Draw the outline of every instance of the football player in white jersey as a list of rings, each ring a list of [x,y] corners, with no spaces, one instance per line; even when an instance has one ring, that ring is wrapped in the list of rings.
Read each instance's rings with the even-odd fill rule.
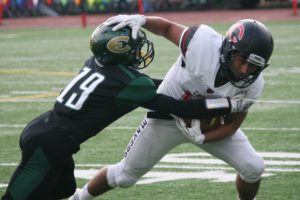
[[[147,17],[140,15],[119,15],[108,19],[105,23],[109,25],[116,24],[114,30],[127,26],[132,27],[132,36],[136,38],[136,33],[142,26],[153,33],[164,37],[180,47],[181,53],[169,71],[158,89],[158,93],[166,94],[177,99],[185,99],[189,97],[230,97],[238,95],[250,101],[244,101],[245,112],[228,114],[225,119],[225,123],[203,134],[199,126],[200,120],[192,120],[191,127],[188,127],[183,119],[177,119],[172,116],[167,117],[162,113],[149,112],[127,147],[124,158],[117,164],[101,169],[98,175],[94,178],[80,191],[76,192],[72,199],[86,200],[102,194],[116,187],[131,187],[163,157],[172,149],[182,143],[191,142],[212,155],[224,161],[237,171],[236,183],[237,191],[237,198],[243,200],[251,200],[255,199],[259,188],[261,177],[265,167],[263,159],[254,149],[241,129],[239,128],[246,117],[248,109],[262,92],[264,82],[262,72],[268,65],[273,49],[273,39],[271,33],[261,22],[250,19],[241,20],[233,24],[224,37],[207,25],[201,25],[188,28],[184,26],[160,17]]]

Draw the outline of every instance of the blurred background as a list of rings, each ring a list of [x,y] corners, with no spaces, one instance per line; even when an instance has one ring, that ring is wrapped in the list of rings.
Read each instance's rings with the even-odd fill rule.
[[[89,14],[112,13],[112,14],[125,13],[146,13],[166,11],[184,11],[207,10],[245,9],[287,8],[291,8],[293,4],[299,4],[300,0],[0,0],[0,18],[17,18],[24,17],[47,16],[70,15],[77,15],[83,12]]]

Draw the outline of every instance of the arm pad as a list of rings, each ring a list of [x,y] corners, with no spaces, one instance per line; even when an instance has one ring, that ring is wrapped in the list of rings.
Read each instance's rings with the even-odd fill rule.
[[[148,109],[154,110],[156,111],[175,115],[182,118],[210,118],[230,113],[231,107],[228,98],[223,98],[217,99],[223,102],[221,103],[215,104],[212,107],[210,102],[214,99],[192,99],[187,101],[183,101],[177,100],[173,98],[162,94],[158,94],[153,98],[149,101],[143,104],[142,106]]]

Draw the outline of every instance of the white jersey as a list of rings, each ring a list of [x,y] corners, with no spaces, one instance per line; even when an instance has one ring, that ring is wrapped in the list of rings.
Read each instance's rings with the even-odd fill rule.
[[[158,89],[158,93],[169,95],[177,99],[181,99],[188,93],[194,96],[209,98],[212,97],[229,97],[237,95],[242,95],[246,98],[255,99],[262,93],[263,87],[263,78],[261,73],[256,81],[248,87],[241,89],[234,86],[229,82],[219,87],[215,87],[215,83],[216,75],[220,66],[219,57],[220,59],[220,50],[223,40],[223,36],[218,33],[207,25],[202,25],[199,27],[192,27],[186,30],[182,35],[180,43],[181,53],[176,61],[168,72],[162,83]]]
[[[219,61],[220,52],[219,52],[222,42],[222,36],[207,26],[203,25],[198,28],[190,28],[183,34],[180,45],[182,53],[169,71],[164,80],[159,87],[158,92],[180,99],[186,94],[205,97],[216,96],[232,96],[238,94],[242,94],[248,98],[256,98],[261,94],[263,87],[263,79],[261,74],[255,82],[246,88],[242,89],[234,87],[230,82],[217,88],[214,85],[216,74],[220,66]],[[123,160],[117,164],[109,167],[107,171],[107,180],[109,185],[113,188],[117,186],[122,187],[128,187],[134,184],[142,175],[147,173],[151,168],[173,148],[188,141],[177,126],[175,120],[163,120],[146,117],[134,135],[125,151],[125,156]],[[263,159],[250,144],[247,138],[239,128],[234,134],[217,142],[210,142],[197,145],[202,149],[227,163],[238,171],[239,176],[247,183],[255,183],[259,181],[265,167]]]

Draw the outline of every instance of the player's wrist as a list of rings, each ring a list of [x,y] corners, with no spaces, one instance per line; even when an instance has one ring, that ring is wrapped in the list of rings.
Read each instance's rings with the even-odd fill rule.
[[[206,107],[208,110],[215,109],[231,109],[231,104],[229,99],[227,98],[218,98],[214,99],[206,99],[205,102]]]
[[[205,134],[201,133],[198,135],[198,138],[196,144],[203,144],[205,141]]]

